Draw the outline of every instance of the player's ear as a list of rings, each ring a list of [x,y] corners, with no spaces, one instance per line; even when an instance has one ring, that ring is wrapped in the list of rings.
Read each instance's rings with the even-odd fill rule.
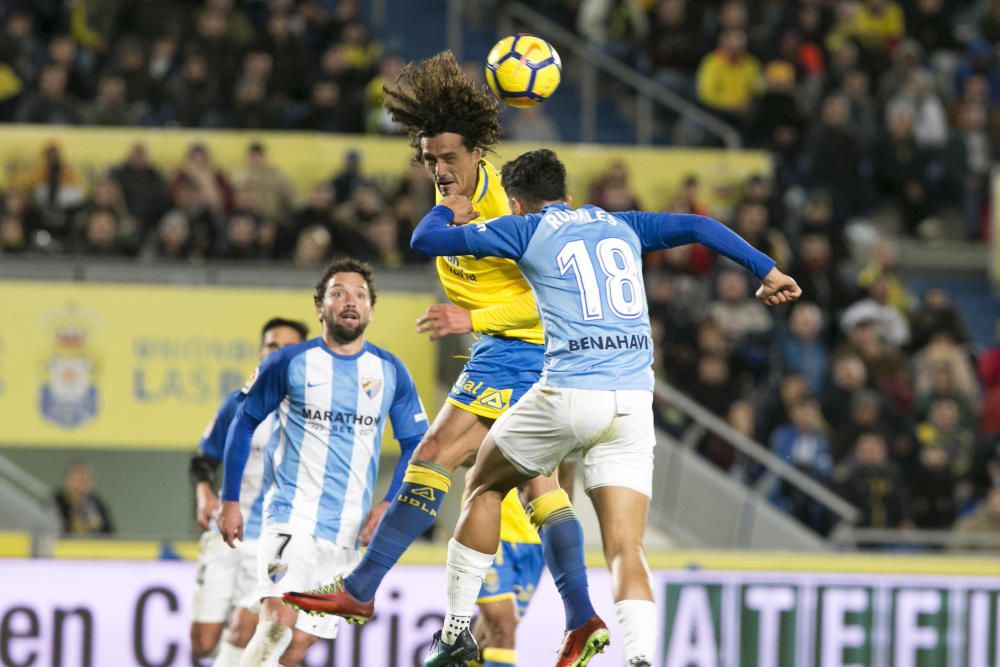
[[[568,194],[567,194],[565,198],[565,201],[567,205],[572,206],[573,200],[572,196]]]
[[[515,197],[509,197],[509,202],[512,213],[519,216],[525,215],[526,211],[523,201],[519,198]]]

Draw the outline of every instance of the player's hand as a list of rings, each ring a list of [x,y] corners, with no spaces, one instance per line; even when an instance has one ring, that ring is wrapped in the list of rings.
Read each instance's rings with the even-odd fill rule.
[[[196,515],[199,526],[204,530],[208,529],[211,520],[220,508],[220,501],[211,488],[208,482],[198,482],[196,489]]]
[[[448,195],[437,204],[445,206],[452,210],[454,217],[452,224],[459,225],[465,224],[479,217],[479,213],[475,211],[471,202],[468,198],[460,195]]]
[[[363,528],[360,533],[359,539],[362,546],[367,546],[379,524],[383,515],[390,505],[390,501],[384,500],[376,505],[368,512]]]
[[[793,278],[783,273],[775,267],[766,275],[756,293],[756,298],[766,305],[772,306],[797,300],[802,295],[802,290]]]
[[[424,316],[417,319],[417,333],[430,333],[430,340],[435,341],[452,334],[463,334],[472,332],[472,321],[470,311],[454,304],[436,304],[429,307]]]
[[[243,537],[244,522],[241,510],[238,502],[232,501],[227,501],[222,503],[222,509],[217,520],[219,529],[227,545],[234,548],[236,547],[235,541],[238,540],[242,541]]]

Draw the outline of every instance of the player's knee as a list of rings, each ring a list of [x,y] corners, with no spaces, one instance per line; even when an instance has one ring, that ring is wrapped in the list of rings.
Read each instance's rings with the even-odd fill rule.
[[[205,657],[212,653],[218,643],[222,633],[222,624],[193,623],[190,630],[191,650],[193,656],[197,658]]]
[[[241,622],[232,626],[229,630],[226,638],[228,642],[239,648],[245,648],[249,643],[255,631],[256,623]]]
[[[294,631],[292,639],[279,661],[279,665],[297,667],[301,664],[308,649],[317,641],[317,637],[300,631]]]
[[[443,460],[447,447],[435,430],[431,430],[426,433],[411,457],[411,461],[441,464]]]
[[[645,551],[642,536],[624,533],[619,533],[608,536],[605,541],[604,548],[606,559],[609,564],[616,561],[622,561],[631,562],[636,561],[645,562]]]

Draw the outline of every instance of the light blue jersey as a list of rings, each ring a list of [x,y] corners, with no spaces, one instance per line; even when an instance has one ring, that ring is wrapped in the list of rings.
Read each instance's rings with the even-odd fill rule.
[[[412,247],[426,254],[467,254],[515,259],[535,293],[545,333],[545,364],[540,383],[556,387],[607,390],[653,390],[652,341],[640,259],[645,252],[698,241],[744,265],[760,278],[767,274],[775,263],[718,222],[701,216],[635,212],[608,212],[592,205],[574,209],[562,203],[545,206],[541,212],[522,216],[505,216],[481,223],[449,227],[453,213],[445,206],[436,206],[421,222],[413,234]]]
[[[318,338],[273,352],[262,364],[241,405],[227,444],[223,500],[235,500],[240,494],[237,481],[229,479],[240,475],[232,449],[243,448],[240,424],[255,425],[273,411],[277,412],[276,444],[269,450],[265,468],[272,471],[273,481],[263,503],[267,523],[285,524],[348,548],[356,548],[358,535],[371,504],[377,474],[382,436],[387,417],[391,420],[396,439],[419,439],[427,429],[427,419],[408,369],[395,355],[367,342],[358,354],[347,356],[335,354]]]
[[[251,449],[243,474],[240,493],[240,508],[245,520],[244,539],[258,539],[262,525],[264,496],[272,481],[271,469],[264,462],[272,453],[278,442],[277,422],[275,413],[271,413],[255,430],[251,442]],[[198,447],[204,456],[221,461],[224,455],[225,443],[230,426],[244,397],[242,391],[236,390],[225,398],[203,434]],[[213,521],[212,530],[216,530]]]

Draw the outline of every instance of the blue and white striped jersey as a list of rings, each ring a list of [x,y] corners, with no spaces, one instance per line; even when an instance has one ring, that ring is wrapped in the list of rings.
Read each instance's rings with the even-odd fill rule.
[[[265,465],[267,451],[277,445],[277,422],[275,413],[271,413],[255,430],[251,442],[251,449],[243,474],[240,491],[240,508],[245,520],[244,539],[258,539],[262,524],[262,509],[265,492],[270,485],[272,476]],[[223,457],[226,439],[231,424],[244,397],[242,390],[236,390],[225,398],[203,434],[199,444],[199,449],[203,455],[221,461]]]
[[[366,341],[360,352],[349,356],[337,355],[318,338],[273,352],[262,364],[254,380],[244,389],[246,397],[239,409],[238,420],[248,418],[251,423],[261,421],[272,411],[277,411],[277,439],[265,465],[273,472],[273,482],[264,500],[266,521],[289,525],[292,530],[302,530],[345,547],[354,548],[372,499],[386,418],[391,419],[396,439],[421,438],[427,429],[427,418],[408,369],[396,356]],[[232,484],[224,483],[223,499],[230,500],[235,493]],[[233,447],[234,436],[226,446]]]
[[[698,241],[738,262],[762,279],[774,266],[774,261],[753,248],[719,222],[700,216],[629,211],[611,213],[591,205],[575,209],[558,202],[526,216],[505,216],[488,221],[458,226],[448,226],[454,214],[445,206],[433,207],[414,231],[412,247],[427,254],[466,254],[514,258],[535,293],[545,335],[545,362],[540,383],[556,387],[610,390],[653,390],[652,341],[640,259],[645,252]]]

